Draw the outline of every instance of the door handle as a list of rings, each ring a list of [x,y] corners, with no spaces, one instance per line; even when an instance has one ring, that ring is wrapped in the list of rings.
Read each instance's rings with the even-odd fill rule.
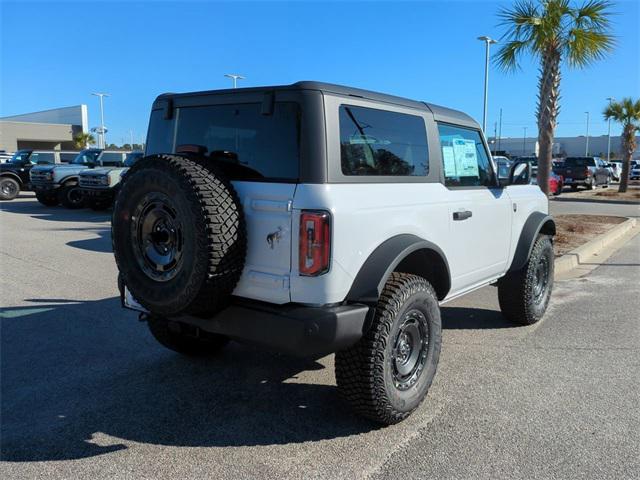
[[[458,221],[465,220],[471,217],[472,217],[472,212],[467,210],[463,211],[457,211],[453,213],[453,219],[454,221]]]

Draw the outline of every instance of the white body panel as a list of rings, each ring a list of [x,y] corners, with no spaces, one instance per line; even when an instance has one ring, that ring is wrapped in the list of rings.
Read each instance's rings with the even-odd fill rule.
[[[452,283],[447,300],[504,276],[510,264],[524,223],[533,210],[548,213],[548,202],[537,186],[522,185],[499,189],[449,189],[438,183],[377,184],[290,184],[233,182],[242,200],[248,230],[248,253],[244,271],[234,295],[281,304],[291,302],[314,305],[338,303],[344,300],[358,272],[371,253],[386,240],[400,234],[412,234],[436,244],[444,253],[449,264]],[[315,277],[300,276],[298,272],[298,233],[300,212],[304,209],[327,210],[332,214],[332,247],[330,270],[326,274]],[[467,220],[453,221],[453,212],[461,209],[472,211],[472,216]],[[279,239],[269,242],[266,238],[276,232]]]

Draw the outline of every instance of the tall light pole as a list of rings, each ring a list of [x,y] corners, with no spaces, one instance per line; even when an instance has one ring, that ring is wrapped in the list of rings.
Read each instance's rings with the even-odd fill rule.
[[[523,132],[524,130],[523,137],[523,156],[527,155],[526,154],[526,136],[527,126],[523,127]]]
[[[587,114],[586,115],[586,137],[585,152],[585,156],[589,156],[589,113],[588,111],[583,113]]]
[[[230,78],[232,79],[233,83],[233,87],[234,89],[237,88],[237,80],[241,80],[245,79],[245,77],[237,74],[224,74],[225,77]]]
[[[610,161],[611,140],[611,120],[609,117],[608,124],[608,131],[607,152],[607,163],[611,162]],[[611,106],[612,101],[616,99],[612,97],[606,97],[609,102],[609,106]]]
[[[484,97],[483,120],[483,132],[486,132],[487,124],[488,91],[489,69],[490,45],[497,43],[497,41],[487,36],[482,36],[477,39],[485,42],[485,67],[484,90]]]
[[[499,115],[499,121],[498,140],[498,151],[501,151],[501,139],[502,119],[502,108],[500,108]]]
[[[105,134],[104,113],[103,98],[111,95],[107,93],[92,93],[92,95],[99,97],[100,101],[100,105],[101,125],[99,135],[100,140],[99,144],[100,148],[105,148],[106,143]]]

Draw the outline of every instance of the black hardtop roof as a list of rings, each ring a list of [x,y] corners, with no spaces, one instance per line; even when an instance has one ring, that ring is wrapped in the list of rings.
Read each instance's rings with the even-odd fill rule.
[[[473,118],[463,112],[445,107],[425,102],[413,100],[402,97],[375,92],[367,90],[334,84],[314,81],[301,81],[288,85],[270,86],[215,90],[181,93],[164,93],[157,97],[156,101],[171,98],[241,93],[253,93],[277,91],[306,90],[314,90],[346,96],[351,96],[432,112],[436,120],[472,126],[478,128],[479,126]]]

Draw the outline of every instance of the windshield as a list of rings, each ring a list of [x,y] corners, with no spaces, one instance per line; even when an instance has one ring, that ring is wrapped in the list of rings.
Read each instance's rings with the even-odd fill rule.
[[[13,163],[22,164],[27,161],[28,161],[30,156],[32,152],[30,151],[18,151],[13,154],[13,155],[8,161],[8,163]]]
[[[84,150],[79,153],[71,163],[74,164],[81,164],[94,163],[98,156],[99,156],[100,152],[99,150]]]

